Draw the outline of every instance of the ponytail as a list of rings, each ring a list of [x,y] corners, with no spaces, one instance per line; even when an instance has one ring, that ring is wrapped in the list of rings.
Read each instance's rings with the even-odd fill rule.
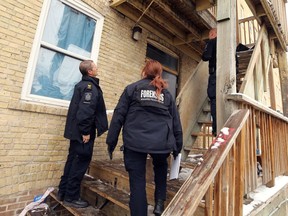
[[[149,83],[152,85],[156,87],[156,94],[158,99],[163,89],[167,88],[168,86],[167,82],[160,77],[161,76],[157,76]]]
[[[150,61],[147,61],[145,66],[142,71],[141,75],[145,78],[149,78],[153,80],[149,83],[154,86],[155,86],[156,90],[156,95],[158,99],[163,89],[166,89],[168,86],[167,82],[164,79],[163,81],[162,75],[163,69],[161,64],[157,61],[153,60],[148,60]]]

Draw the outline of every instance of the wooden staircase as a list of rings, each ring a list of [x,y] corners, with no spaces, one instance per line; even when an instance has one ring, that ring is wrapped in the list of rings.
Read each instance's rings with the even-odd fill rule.
[[[209,144],[212,143],[213,138],[212,131],[212,124],[210,108],[210,103],[208,98],[207,98],[202,107],[202,109],[197,121],[194,126],[192,130],[191,137],[192,142],[188,144],[184,145],[183,150],[187,156],[185,158],[189,159],[189,156],[194,155],[204,154],[207,150],[209,148]]]
[[[236,87],[238,93],[240,89],[244,78],[245,77],[248,66],[253,52],[253,51],[252,47],[251,49],[244,51],[240,51],[236,53],[238,60],[238,72],[237,74]]]
[[[203,104],[198,113],[198,117],[197,117],[191,133],[191,137],[188,142],[184,143],[183,150],[183,158],[184,162],[186,161],[191,162],[191,157],[202,155],[203,156],[206,152],[213,141],[214,137],[212,134],[212,121],[210,109],[210,102],[207,96],[207,98]],[[253,48],[248,48],[247,46],[247,50],[243,51],[238,51],[237,54],[238,64],[237,83],[237,91],[239,91],[247,70],[253,52]],[[197,165],[197,159],[196,162]]]
[[[110,161],[91,161],[89,169],[82,182],[81,187],[81,197],[89,202],[90,206],[86,208],[78,209],[64,206],[62,202],[56,199],[57,190],[50,195],[49,204],[57,215],[89,215],[103,216],[107,215],[112,216],[129,216],[129,179],[128,174],[125,170],[124,164],[122,159],[117,159]],[[146,187],[148,206],[149,204],[153,210],[154,200],[154,181],[152,159],[147,158],[146,173]],[[184,181],[174,179],[167,182],[167,199],[165,203],[167,206],[180,188]],[[189,166],[189,163],[186,163],[182,166]]]
[[[192,141],[185,145],[183,149],[184,153],[186,157],[185,158],[192,154],[204,154],[207,150],[212,142],[214,137],[211,132],[212,128],[211,129],[212,123],[211,119],[210,104],[208,97],[202,107],[200,114],[196,123],[193,127],[191,135],[192,137]],[[246,48],[249,50],[242,51],[238,51],[237,54],[238,64],[237,83],[236,87],[238,92],[239,91],[247,70],[253,52],[253,48]]]

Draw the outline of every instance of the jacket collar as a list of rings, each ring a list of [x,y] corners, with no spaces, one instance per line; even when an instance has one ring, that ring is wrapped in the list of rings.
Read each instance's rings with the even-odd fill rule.
[[[86,76],[82,76],[82,81],[88,81],[92,82],[96,85],[99,86],[99,79],[98,78],[85,75]]]

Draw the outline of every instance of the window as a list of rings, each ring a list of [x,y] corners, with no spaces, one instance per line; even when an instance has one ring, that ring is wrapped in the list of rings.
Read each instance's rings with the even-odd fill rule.
[[[79,63],[85,59],[93,59],[96,63],[99,49],[100,39],[103,23],[103,17],[98,13],[83,3],[79,0],[46,0],[44,3],[30,58],[28,68],[22,93],[22,99],[58,105],[68,105],[73,93],[74,85],[80,81],[82,75],[79,71]]]
[[[174,99],[176,98],[177,79],[178,61],[178,57],[174,54],[172,54],[170,50],[169,54],[165,52],[150,44],[147,44],[147,49],[146,56],[147,58],[156,60],[160,62],[163,66],[163,71],[162,75],[163,79],[167,80],[168,84],[168,89]]]

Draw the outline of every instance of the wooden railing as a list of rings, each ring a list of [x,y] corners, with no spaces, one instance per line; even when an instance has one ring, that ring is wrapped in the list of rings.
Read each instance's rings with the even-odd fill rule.
[[[256,42],[259,33],[260,27],[257,21],[254,17],[249,17],[239,20],[239,43],[241,43],[249,47],[253,46]]]
[[[192,215],[198,210],[200,205],[203,210],[202,215],[239,215],[243,215],[243,197],[251,192],[261,185],[274,186],[276,177],[282,175],[288,174],[288,118],[264,106],[258,102],[242,94],[234,94],[228,96],[227,100],[233,100],[241,109],[233,113],[227,121],[221,131],[208,150],[201,165],[197,166],[164,211],[163,215],[167,216],[174,215],[180,216],[185,215]],[[262,165],[263,176],[261,178],[257,173],[257,161]],[[259,186],[259,177],[261,180]]]
[[[226,99],[230,99],[239,103],[239,108],[250,110],[250,114],[247,122],[246,129],[245,143],[249,143],[246,154],[249,155],[254,154],[254,157],[248,159],[246,167],[247,172],[245,174],[245,193],[249,192],[257,187],[257,179],[248,173],[256,173],[256,167],[257,159],[261,161],[261,165],[263,169],[263,175],[262,184],[272,186],[274,185],[275,177],[288,174],[288,118],[256,101],[242,94],[232,94]],[[252,166],[248,166],[248,164],[252,164]]]
[[[271,24],[276,32],[276,36],[278,36],[281,42],[284,41],[284,44],[288,45],[288,32],[287,19],[287,15],[285,11],[286,6],[284,0],[261,0],[264,8],[265,6],[267,13],[268,18],[271,22]],[[239,42],[248,46],[251,46],[256,43],[257,35],[259,31],[259,25],[255,18],[256,17],[246,17],[248,18],[240,19],[239,22]]]
[[[226,215],[233,215],[230,213],[237,211],[242,206],[243,188],[240,192],[238,185],[243,185],[243,179],[240,178],[244,173],[244,158],[243,156],[244,142],[236,142],[239,144],[234,144],[237,137],[248,116],[249,111],[245,110],[238,111],[230,117],[224,127],[224,128],[228,128],[228,134],[220,132],[220,133],[208,150],[204,157],[203,163],[195,168],[191,175],[184,183],[167,207],[162,215],[166,216],[175,215],[179,216],[186,215],[193,215],[197,209],[204,195],[205,197],[205,215],[214,215]],[[223,142],[217,141],[217,140],[222,138]],[[233,201],[233,205],[229,203]]]

